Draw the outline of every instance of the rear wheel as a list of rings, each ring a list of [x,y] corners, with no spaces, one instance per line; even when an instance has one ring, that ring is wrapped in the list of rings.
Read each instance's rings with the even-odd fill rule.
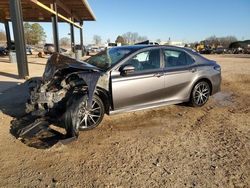
[[[205,81],[200,81],[202,82],[198,82],[194,87],[191,94],[190,101],[191,106],[197,107],[201,107],[202,106],[208,101],[211,89],[210,90],[210,85]]]
[[[103,118],[105,109],[103,103],[99,97],[98,96],[94,96],[92,101],[91,108],[87,110],[87,95],[82,96],[76,95],[78,96],[73,96],[69,101],[69,106],[65,114],[65,128],[68,136],[72,137],[76,136],[76,138],[79,134],[79,130],[83,131],[84,130],[89,130],[94,128],[98,126],[101,122]]]

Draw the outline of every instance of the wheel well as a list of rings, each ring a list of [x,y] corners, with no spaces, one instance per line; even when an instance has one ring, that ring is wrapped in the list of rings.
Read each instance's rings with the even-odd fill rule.
[[[103,92],[103,89],[97,88],[97,90],[95,94],[101,99],[104,105],[105,109],[105,113],[107,114],[109,113],[110,103],[110,98],[108,92],[104,90]]]
[[[203,79],[199,79],[198,82],[197,80],[193,86],[193,88],[194,88],[196,84],[202,81],[204,81],[208,83],[210,88],[210,96],[212,93],[212,88],[213,90],[212,85],[212,84],[210,80],[206,78],[201,78]],[[192,88],[192,90],[193,90],[193,89]]]

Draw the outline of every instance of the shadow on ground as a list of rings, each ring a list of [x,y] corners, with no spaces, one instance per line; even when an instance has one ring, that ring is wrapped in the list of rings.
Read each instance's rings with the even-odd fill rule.
[[[2,102],[1,98],[2,100],[2,94],[6,91],[14,87],[19,85],[20,83],[21,85],[21,82],[11,81],[0,81],[0,99]]]
[[[11,78],[18,79],[19,78],[18,75],[9,73],[3,72],[0,71],[0,76],[10,77]]]
[[[24,138],[20,139],[19,134],[22,129],[27,126],[35,122],[37,118],[33,118],[32,116],[25,113],[25,104],[29,96],[29,84],[31,80],[37,79],[38,78],[33,78],[19,85],[17,82],[0,82],[1,86],[5,84],[12,88],[3,91],[0,95],[0,110],[1,112],[14,118],[11,122],[10,129],[10,133],[15,137],[19,139],[28,146],[33,147],[40,149],[45,149],[51,147],[60,141],[67,143],[71,139],[66,139],[65,135],[51,128],[47,124],[47,126],[42,125],[36,130]]]
[[[5,114],[13,117],[18,118],[24,115],[25,115],[25,104],[28,98],[28,85],[29,81],[26,81],[26,82],[19,85],[18,84],[20,83],[16,82],[0,82],[1,87],[5,87],[10,89],[4,90],[4,91],[0,93],[0,110]]]

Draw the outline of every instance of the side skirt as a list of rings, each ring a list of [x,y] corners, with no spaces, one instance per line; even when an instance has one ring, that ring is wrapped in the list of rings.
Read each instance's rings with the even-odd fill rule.
[[[136,111],[149,109],[159,107],[175,104],[177,104],[187,102],[187,100],[174,100],[170,101],[167,101],[154,103],[138,105],[130,106],[128,107],[115,110],[111,110],[109,113],[109,115],[114,115],[126,112],[131,112]]]

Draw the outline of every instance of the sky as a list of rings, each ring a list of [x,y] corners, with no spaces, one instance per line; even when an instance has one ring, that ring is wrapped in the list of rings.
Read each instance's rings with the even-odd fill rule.
[[[250,0],[179,0],[88,0],[89,3],[96,17],[97,21],[88,21],[84,22],[84,43],[88,44],[93,42],[93,35],[100,35],[104,43],[108,39],[114,42],[118,35],[121,35],[127,32],[138,32],[139,35],[146,36],[152,41],[159,39],[162,41],[168,41],[169,37],[173,41],[193,42],[203,40],[208,37],[214,35],[221,37],[230,35],[235,36],[240,40],[250,39]],[[41,23],[47,35],[46,42],[53,42],[52,28],[51,23]],[[59,38],[65,37],[69,37],[68,33],[70,32],[69,24],[63,23],[59,25]],[[75,39],[78,44],[79,41],[79,29],[75,28]],[[4,30],[3,24],[0,24],[0,30]]]

